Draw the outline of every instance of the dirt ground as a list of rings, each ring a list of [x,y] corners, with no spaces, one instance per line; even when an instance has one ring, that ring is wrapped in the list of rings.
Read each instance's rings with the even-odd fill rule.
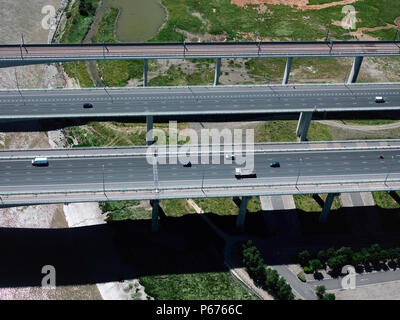
[[[49,30],[43,29],[41,21],[45,16],[42,12],[42,8],[47,5],[52,5],[57,9],[64,0],[45,0],[25,1],[3,0],[0,9],[0,19],[1,23],[0,38],[2,43],[21,43],[21,33],[23,33],[25,43],[48,43]],[[0,228],[64,228],[68,227],[64,214],[62,205],[55,205],[35,206],[0,209]],[[14,68],[8,68],[0,69],[0,88],[17,88],[17,83],[20,88],[45,88],[64,87],[66,83],[62,73],[53,65],[37,65]],[[44,289],[39,287],[23,288],[0,288],[0,299],[25,299],[29,300],[36,299],[102,299],[96,285],[58,287],[54,289]],[[0,146],[4,148],[50,148],[51,144],[47,132],[41,132],[39,124],[29,132],[0,132]],[[58,134],[53,132],[52,134],[55,138]]]
[[[359,0],[347,0],[337,1],[329,3],[317,5],[308,5],[309,1],[307,0],[231,0],[231,3],[242,7],[249,4],[265,4],[278,5],[282,4],[283,5],[287,5],[292,7],[297,6],[298,9],[305,10],[316,10],[338,5],[345,5],[353,3]]]

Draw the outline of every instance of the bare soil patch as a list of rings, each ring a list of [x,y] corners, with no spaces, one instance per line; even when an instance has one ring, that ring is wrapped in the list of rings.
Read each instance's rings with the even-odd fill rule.
[[[243,7],[247,5],[267,4],[274,5],[280,5],[280,4],[289,6],[296,7],[301,10],[318,10],[334,6],[351,4],[359,0],[345,0],[328,3],[317,5],[308,5],[309,1],[307,0],[231,0],[231,3],[239,6]]]

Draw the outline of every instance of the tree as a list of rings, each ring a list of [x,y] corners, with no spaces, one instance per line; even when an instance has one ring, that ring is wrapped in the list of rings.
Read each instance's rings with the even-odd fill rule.
[[[352,262],[353,251],[352,250],[350,247],[342,247],[336,251],[336,256],[344,256],[345,258],[345,264],[351,264]]]
[[[316,287],[316,294],[320,300],[321,299],[322,299],[326,291],[326,289],[324,285],[320,285]]]
[[[306,250],[302,250],[298,255],[298,260],[301,266],[305,266],[309,264],[309,261],[311,257],[310,253]]]
[[[327,263],[330,268],[335,272],[339,272],[344,265],[346,265],[346,257],[343,255],[338,255],[340,256],[333,257],[329,259]]]
[[[323,300],[334,300],[336,299],[335,294],[331,293],[328,293],[324,295]]]
[[[277,286],[277,284],[279,280],[279,275],[277,271],[273,269],[267,268],[266,273],[266,287],[271,291],[276,292]]]
[[[310,263],[310,266],[314,272],[318,272],[318,270],[323,268],[323,266],[320,260],[318,259],[312,259],[314,260],[310,260],[309,265]]]
[[[362,253],[358,252],[353,255],[352,260],[353,265],[357,266],[358,265],[363,264],[364,259],[364,255],[363,257]]]
[[[276,294],[279,300],[293,300],[294,298],[294,296],[292,290],[290,286],[285,280],[282,276],[278,281],[277,284],[277,290]]]
[[[324,250],[320,250],[317,255],[317,258],[324,264],[325,264],[327,259],[327,255],[325,251]]]
[[[327,260],[335,255],[335,251],[333,247],[329,248],[326,252],[326,260]]]

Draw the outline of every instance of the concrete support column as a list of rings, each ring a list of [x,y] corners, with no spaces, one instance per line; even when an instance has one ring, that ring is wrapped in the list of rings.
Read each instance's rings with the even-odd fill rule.
[[[340,195],[337,193],[329,193],[325,201],[324,206],[319,218],[320,223],[325,223],[327,220],[334,198],[334,197]]]
[[[154,141],[154,137],[152,132],[153,126],[153,117],[152,115],[148,115],[149,116],[146,116],[147,131],[146,132],[146,139],[147,145],[152,145]]]
[[[288,57],[287,60],[284,75],[282,83],[282,85],[288,84],[290,73],[292,62],[293,57]]]
[[[143,86],[145,87],[147,86],[148,78],[148,59],[144,59],[144,64],[143,81]]]
[[[242,197],[239,210],[239,215],[238,215],[236,223],[236,227],[241,230],[243,230],[244,226],[247,209],[248,199],[249,201],[250,197]]]
[[[300,141],[305,141],[307,136],[308,131],[312,118],[312,112],[302,112],[301,111],[300,116],[296,130],[296,134],[299,138],[300,136]]]
[[[214,80],[214,86],[218,85],[220,74],[221,62],[221,58],[217,58],[216,61],[215,77]]]
[[[356,56],[354,60],[350,74],[348,79],[347,84],[355,83],[357,80],[357,79],[360,69],[363,60],[363,56]]]
[[[152,206],[152,232],[158,232],[158,227],[159,227],[158,223],[159,211],[159,200],[151,200],[150,203]]]

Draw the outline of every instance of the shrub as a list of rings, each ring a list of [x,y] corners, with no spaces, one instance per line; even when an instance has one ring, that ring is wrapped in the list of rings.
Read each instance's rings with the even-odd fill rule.
[[[300,281],[305,282],[306,282],[306,278],[304,274],[305,273],[299,273],[297,276]]]
[[[305,273],[312,273],[313,271],[312,267],[308,266],[305,266],[303,269]]]
[[[335,294],[331,293],[328,293],[324,295],[323,300],[334,300],[336,299]]]
[[[326,291],[326,289],[324,285],[320,285],[316,287],[316,295],[320,298],[318,299],[322,299]]]

